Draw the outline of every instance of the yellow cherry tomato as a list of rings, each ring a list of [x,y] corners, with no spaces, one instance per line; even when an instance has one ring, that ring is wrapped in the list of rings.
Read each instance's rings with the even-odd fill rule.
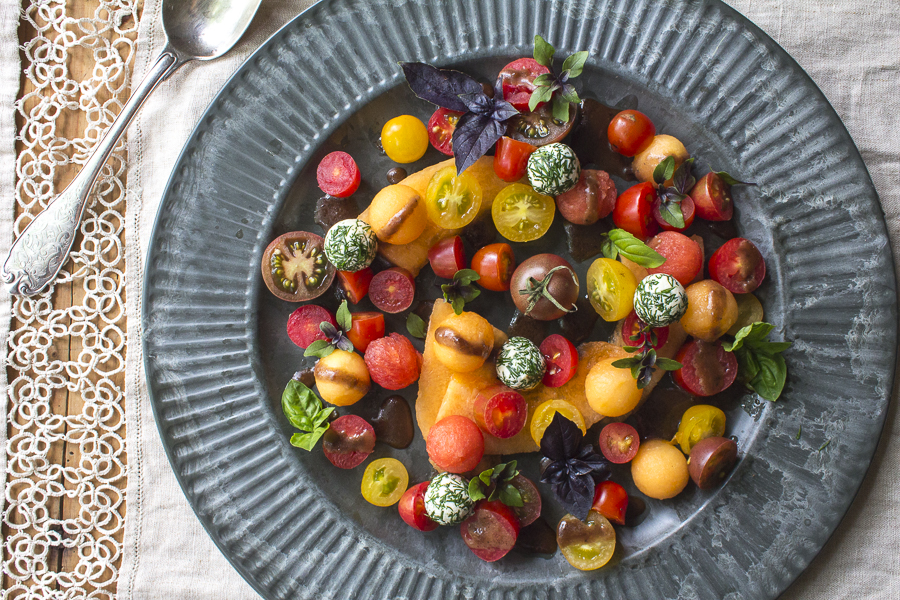
[[[553,221],[555,213],[555,200],[551,197],[537,193],[530,185],[515,183],[502,189],[495,198],[492,205],[492,217],[495,225],[502,236],[507,239],[514,242],[524,242],[536,240],[544,235],[550,227]]]
[[[590,302],[597,313],[605,320],[611,322],[623,319],[632,311],[637,281],[632,272],[620,262],[607,258],[599,258],[592,263],[587,272],[587,289]]]
[[[616,536],[614,528],[608,519],[595,510],[590,510],[586,519],[582,521],[569,514],[565,515],[558,525],[557,534],[558,545],[565,559],[574,567],[580,570],[594,570],[600,568],[610,560],[614,553],[616,542]]]
[[[390,120],[384,125],[381,134],[381,144],[388,157],[396,163],[410,163],[419,160],[425,153],[429,145],[427,129],[421,120],[411,115],[401,115]]]
[[[363,475],[361,486],[361,491],[364,498],[373,505],[384,507],[390,506],[396,503],[407,489],[409,481],[407,469],[400,461],[392,458],[382,458],[374,461],[368,465]]]
[[[478,214],[481,207],[483,194],[481,186],[475,178],[466,172],[457,176],[455,166],[451,165],[442,169],[433,175],[428,185],[426,193],[426,208],[429,219],[435,224],[444,229],[456,229],[464,227],[473,221]]]
[[[711,437],[720,437],[724,434],[726,417],[724,412],[719,408],[709,405],[695,405],[686,410],[682,417],[679,427],[674,440],[685,454],[690,454],[691,450],[695,444],[704,439]]]
[[[573,405],[565,400],[549,400],[543,403],[536,408],[533,415],[530,428],[530,432],[535,443],[539,445],[546,429],[550,424],[555,414],[558,412],[564,417],[576,424],[583,434],[586,433],[586,424],[579,410]]]

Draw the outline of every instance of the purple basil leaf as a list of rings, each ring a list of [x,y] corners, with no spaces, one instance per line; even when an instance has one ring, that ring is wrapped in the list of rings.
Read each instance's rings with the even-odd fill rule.
[[[471,93],[459,94],[458,97],[464,104],[468,111],[478,115],[491,117],[493,114],[493,103],[491,98],[482,91],[475,93]]]
[[[576,459],[571,459],[567,462],[569,466],[569,471],[571,475],[578,476],[586,475],[592,471],[593,467],[589,464],[583,461]]]
[[[679,193],[683,194],[694,185],[696,181],[691,172],[691,168],[694,158],[692,157],[684,161],[675,171],[673,178],[673,185]]]
[[[489,150],[504,135],[506,128],[505,124],[488,117],[467,112],[459,118],[452,140],[457,173],[460,174],[473,164]]]
[[[552,487],[553,491],[563,508],[568,512],[579,519],[584,520],[587,516],[592,504],[595,488],[595,483],[592,477],[588,475],[577,477],[571,477],[565,481]]]
[[[574,423],[557,412],[543,434],[540,445],[543,455],[555,461],[564,461],[577,456],[583,437],[581,430]]]
[[[483,92],[481,85],[477,80],[464,73],[449,69],[440,69],[424,63],[414,62],[400,62],[401,66],[409,86],[418,97],[437,105],[454,111],[463,112],[467,110],[465,104],[457,97],[461,94]]]

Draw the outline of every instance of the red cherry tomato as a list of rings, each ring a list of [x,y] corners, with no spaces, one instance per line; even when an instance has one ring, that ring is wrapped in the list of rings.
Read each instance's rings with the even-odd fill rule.
[[[709,261],[709,269],[710,277],[734,294],[748,293],[757,289],[764,279],[766,271],[765,262],[758,248],[749,240],[742,238],[733,238],[714,252]]]
[[[626,491],[620,484],[607,480],[601,482],[595,487],[595,491],[592,509],[598,512],[612,522],[621,525],[625,525],[625,512],[626,514],[629,499]]]
[[[518,473],[510,482],[519,492],[523,502],[523,505],[519,507],[511,507],[516,516],[521,527],[526,527],[536,521],[540,515],[542,510],[542,502],[540,494],[537,488],[533,482],[522,475]]]
[[[660,210],[660,202],[657,198],[653,205],[653,215],[654,219],[663,230],[670,231],[676,231],[680,232],[685,230],[692,225],[695,217],[695,205],[690,196],[686,196],[681,202],[681,210],[685,226],[682,228],[677,228],[663,219]]]
[[[290,339],[298,346],[305,349],[316,340],[327,340],[327,336],[320,330],[320,323],[328,322],[336,327],[337,323],[330,311],[318,305],[308,304],[297,308],[289,317],[287,323],[287,332]]]
[[[369,298],[378,309],[391,314],[401,312],[409,308],[415,298],[415,281],[412,275],[406,270],[400,267],[394,267],[380,272],[374,275],[369,288]]]
[[[520,432],[525,424],[527,417],[527,404],[522,394],[503,385],[497,384],[480,391],[474,403],[473,410],[476,424],[485,432],[495,437],[503,439],[509,438]]]
[[[427,435],[426,444],[426,450],[430,460],[440,469],[453,473],[464,473],[475,468],[481,460],[484,454],[484,437],[481,431],[474,421],[462,415],[452,415],[443,418],[432,426]]]
[[[630,187],[617,198],[613,214],[613,220],[616,227],[625,230],[641,240],[646,240],[657,232],[657,225],[652,215],[652,207],[657,195],[654,185],[649,182],[643,182]]]
[[[699,396],[711,396],[721,392],[729,387],[735,380],[738,369],[737,359],[733,353],[725,351],[720,341],[710,342],[694,339],[685,344],[676,355],[675,360],[682,364],[682,368],[672,372],[673,379],[681,387],[689,393]]]
[[[532,94],[536,87],[534,81],[539,75],[549,73],[549,69],[532,58],[520,58],[508,64],[500,71],[499,76],[502,87],[503,99],[510,103],[521,112],[529,112],[529,102]],[[544,103],[536,105],[535,110],[541,107]]]
[[[322,449],[329,461],[335,466],[342,469],[351,469],[361,464],[371,454],[374,449],[376,439],[373,427],[361,417],[354,415],[343,415],[332,422],[322,438]]]
[[[497,142],[493,165],[495,173],[500,179],[509,182],[515,182],[523,178],[526,174],[528,158],[538,148],[534,145],[504,136]]]
[[[516,261],[511,246],[505,243],[494,243],[486,246],[477,251],[472,260],[472,268],[481,276],[477,283],[486,289],[493,291],[508,291],[510,287],[510,282],[516,267]]]
[[[371,342],[384,336],[385,330],[385,326],[384,315],[379,312],[361,312],[351,314],[352,324],[347,336],[353,344],[355,349],[361,353],[365,352]]]
[[[432,146],[442,153],[449,156],[453,156],[452,141],[452,137],[457,123],[462,113],[441,107],[434,112],[427,123],[427,128],[429,140]]]
[[[429,481],[425,481],[407,489],[399,501],[398,506],[399,513],[404,522],[415,529],[425,532],[435,530],[439,525],[427,516],[424,503],[424,497]]]
[[[354,272],[346,271],[337,271],[339,286],[345,298],[352,304],[358,304],[368,293],[373,276],[373,270],[369,267]]]
[[[322,191],[332,196],[341,198],[350,196],[358,189],[361,179],[360,172],[354,159],[347,152],[337,151],[325,156],[317,167],[317,183]]]
[[[632,157],[646,149],[650,144],[656,134],[655,124],[644,114],[635,110],[624,110],[616,115],[611,121],[608,127],[608,136],[609,142],[613,149],[625,156]]]
[[[466,264],[464,249],[461,236],[453,236],[453,237],[442,240],[431,247],[428,252],[428,259],[432,268],[437,276],[447,279],[452,279],[457,271],[465,268]]]
[[[698,243],[681,233],[673,231],[664,231],[651,238],[647,243],[648,247],[652,248],[666,259],[664,263],[658,267],[648,269],[649,274],[662,273],[670,275],[685,287],[696,278],[703,266],[703,252]]]
[[[727,221],[733,216],[734,206],[730,188],[716,173],[712,172],[701,177],[689,192],[690,197],[694,200],[696,215],[701,218],[712,221]]]
[[[397,333],[391,333],[390,336],[376,339],[369,343],[364,355],[364,359],[372,380],[383,388],[390,390],[398,390],[406,387],[418,380],[421,366],[418,352],[407,338]]]
[[[481,500],[475,507],[473,514],[461,524],[460,531],[465,543],[475,555],[487,562],[492,562],[498,560],[507,554],[515,544],[520,528],[517,518],[512,509],[498,500],[492,501]]]
[[[637,339],[633,338],[638,335],[645,324],[638,318],[636,312],[632,310],[623,322],[622,333],[622,337],[625,345],[634,346],[641,346],[647,334],[642,335]],[[654,349],[658,350],[665,345],[668,340],[669,334],[669,326],[653,328],[652,331],[656,338],[656,343],[651,345]]]
[[[564,385],[575,375],[578,364],[578,353],[573,343],[561,335],[553,334],[543,340],[539,349],[545,360],[546,370],[542,381],[545,386],[555,388]]]
[[[600,432],[598,444],[604,457],[616,464],[623,464],[632,460],[637,453],[640,445],[640,438],[635,428],[625,423],[617,422],[606,425]]]

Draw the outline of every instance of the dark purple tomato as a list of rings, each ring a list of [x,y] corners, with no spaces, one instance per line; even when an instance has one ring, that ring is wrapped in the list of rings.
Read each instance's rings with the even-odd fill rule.
[[[691,479],[697,484],[700,489],[711,489],[721,483],[733,467],[737,459],[737,445],[735,441],[725,437],[710,437],[697,442],[691,450],[688,468]]]
[[[513,301],[520,312],[538,320],[547,321],[557,319],[572,311],[578,298],[579,288],[578,278],[571,266],[565,259],[553,254],[538,254],[527,259],[517,267],[511,279],[510,290]],[[564,310],[557,307],[542,293],[549,293]],[[531,310],[527,310],[532,299],[536,299]]]
[[[355,415],[344,415],[334,420],[322,438],[322,448],[327,458],[334,466],[344,469],[351,469],[362,463],[371,453],[374,449],[376,437],[373,428],[367,421]]]
[[[473,514],[464,521],[460,527],[461,534],[466,544],[475,555],[487,562],[499,560],[514,547],[520,527],[516,516],[512,509],[499,501],[480,501],[475,507]]]

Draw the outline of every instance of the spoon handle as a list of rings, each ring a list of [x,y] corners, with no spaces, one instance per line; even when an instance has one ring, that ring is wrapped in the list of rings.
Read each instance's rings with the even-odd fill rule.
[[[175,52],[166,47],[161,53],[153,66],[133,92],[131,96],[104,136],[93,149],[91,155],[79,173],[64,191],[51,201],[45,209],[31,221],[11,247],[10,254],[3,267],[0,276],[10,287],[10,293],[18,295],[32,295],[37,293],[53,280],[66,261],[77,231],[92,187],[112,151],[145,100],[157,85],[183,63]]]

